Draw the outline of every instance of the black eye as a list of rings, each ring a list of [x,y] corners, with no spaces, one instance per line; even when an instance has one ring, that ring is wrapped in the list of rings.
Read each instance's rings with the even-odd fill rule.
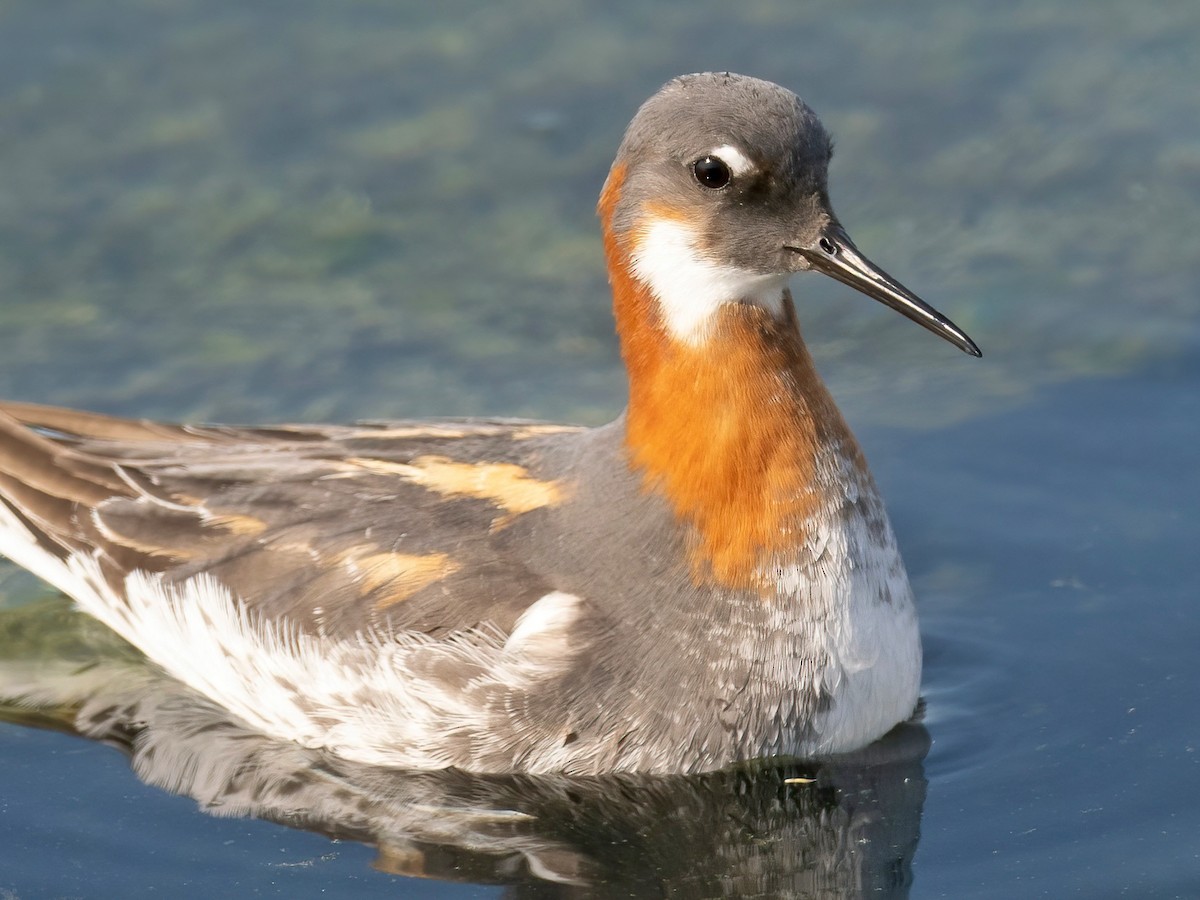
[[[707,156],[694,163],[693,170],[696,178],[701,185],[714,190],[723,188],[728,184],[731,178],[731,172],[727,164],[719,158],[712,156]]]

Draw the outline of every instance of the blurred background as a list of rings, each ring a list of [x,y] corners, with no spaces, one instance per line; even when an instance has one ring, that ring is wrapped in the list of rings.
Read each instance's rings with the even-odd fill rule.
[[[836,137],[832,200],[857,242],[880,263],[974,334],[988,361],[970,366],[876,305],[818,277],[796,281],[807,335],[858,420],[910,423],[914,416],[963,416],[1010,402],[1051,381],[1122,371],[1147,358],[1178,352],[1198,309],[1200,150],[1194,45],[1200,14],[1190,2],[980,3],[699,3],[651,8],[631,3],[291,3],[160,0],[0,4],[0,334],[0,394],[174,419],[273,420],[496,413],[604,421],[623,401],[593,204],[625,125],[642,100],[675,73],[729,68],[784,83],[814,105]],[[942,387],[937,410],[917,401],[931,383]]]

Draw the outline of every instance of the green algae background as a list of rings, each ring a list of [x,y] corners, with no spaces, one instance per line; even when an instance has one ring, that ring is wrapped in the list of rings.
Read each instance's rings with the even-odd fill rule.
[[[1192,2],[865,3],[701,2],[677,5],[546,3],[271,2],[113,0],[107,3],[7,1],[0,16],[0,396],[163,418],[248,421],[496,414],[602,422],[622,407],[624,384],[612,331],[594,202],[623,128],[639,103],[673,73],[729,68],[783,82],[815,105],[838,140],[831,187],[835,206],[860,248],[967,329],[985,351],[974,362],[877,305],[815,275],[793,281],[807,336],[855,424],[933,425],[1025,399],[1046,383],[1125,370],[1178,349],[1195,327],[1200,291],[1200,123],[1195,104],[1200,7]]]

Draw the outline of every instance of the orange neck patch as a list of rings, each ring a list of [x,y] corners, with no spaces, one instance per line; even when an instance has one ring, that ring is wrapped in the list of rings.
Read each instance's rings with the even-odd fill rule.
[[[678,518],[696,527],[691,559],[695,577],[735,588],[764,589],[763,570],[783,552],[804,542],[808,523],[824,502],[817,476],[817,458],[822,449],[836,443],[855,465],[866,468],[857,444],[819,376],[802,341],[789,302],[782,322],[760,307],[733,303],[721,311],[705,343],[693,347],[672,339],[663,326],[656,298],[630,271],[630,250],[608,225],[620,192],[623,170],[614,167],[601,196],[600,205],[616,322],[630,384],[626,442],[633,466],[642,470],[645,488],[664,495]]]

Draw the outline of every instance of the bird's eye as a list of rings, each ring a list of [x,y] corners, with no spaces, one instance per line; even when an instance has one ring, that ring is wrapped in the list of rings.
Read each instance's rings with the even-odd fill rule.
[[[718,157],[712,156],[707,156],[695,162],[693,166],[694,175],[700,184],[710,189],[717,190],[725,187],[731,181],[731,172],[728,165]]]

